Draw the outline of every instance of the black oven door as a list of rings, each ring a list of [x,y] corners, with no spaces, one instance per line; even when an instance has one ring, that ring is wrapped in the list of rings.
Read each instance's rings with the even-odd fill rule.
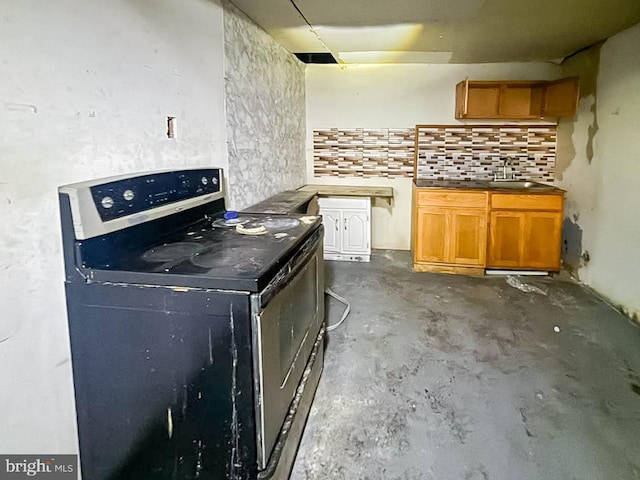
[[[254,360],[254,380],[258,451],[258,469],[262,470],[266,466],[298,386],[324,318],[324,271],[322,247],[322,226],[320,226],[263,292],[252,297],[253,309],[252,321]]]

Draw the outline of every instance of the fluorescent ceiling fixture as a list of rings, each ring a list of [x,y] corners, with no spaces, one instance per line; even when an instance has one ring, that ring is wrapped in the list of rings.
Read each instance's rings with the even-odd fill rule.
[[[424,29],[424,24],[398,24],[396,25],[373,26],[343,27],[314,26],[315,31],[326,45],[332,50],[338,51],[342,49],[352,51],[385,50],[401,50],[410,49]]]
[[[339,61],[349,64],[373,64],[396,63],[414,63],[437,64],[445,64],[449,63],[452,57],[452,52],[394,51],[365,51],[361,52],[338,52]]]
[[[289,52],[312,52],[317,53],[326,52],[327,50],[316,34],[307,26],[288,28],[277,28],[273,29],[269,32],[272,37],[286,48]]]

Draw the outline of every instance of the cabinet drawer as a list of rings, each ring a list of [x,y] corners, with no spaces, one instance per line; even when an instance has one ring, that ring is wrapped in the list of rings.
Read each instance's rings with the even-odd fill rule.
[[[417,190],[417,202],[419,206],[447,206],[484,208],[486,205],[486,192],[449,191],[435,190]]]
[[[508,209],[531,210],[541,210],[560,211],[563,207],[563,195],[509,194],[491,194],[491,209]]]
[[[370,197],[319,197],[318,202],[320,209],[327,208],[335,209],[336,208],[341,209],[345,208],[354,209],[369,209],[370,203]]]

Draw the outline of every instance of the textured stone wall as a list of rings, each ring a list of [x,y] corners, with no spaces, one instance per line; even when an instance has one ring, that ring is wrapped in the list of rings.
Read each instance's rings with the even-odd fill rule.
[[[227,200],[230,207],[241,209],[258,202],[285,189],[295,189],[304,184],[306,176],[305,149],[305,66],[229,2],[224,2],[225,60],[225,103],[227,123],[228,153],[228,185]]]

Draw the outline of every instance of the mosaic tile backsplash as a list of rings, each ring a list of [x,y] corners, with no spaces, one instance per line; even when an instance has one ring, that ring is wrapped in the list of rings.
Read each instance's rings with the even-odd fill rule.
[[[314,160],[314,176],[350,176],[367,177],[372,176],[395,177],[412,177],[414,168],[414,144],[415,128],[393,129],[364,129],[360,128],[348,129],[331,128],[313,130]]]
[[[513,172],[515,177],[551,182],[554,176],[556,145],[556,125],[488,126],[453,126],[439,125],[400,129],[314,129],[314,176],[359,176],[414,177],[415,141],[415,132],[418,131],[418,161],[415,171],[418,178],[431,179],[489,179],[501,167],[503,158],[509,156],[514,159]]]
[[[515,126],[418,126],[418,156],[416,174],[418,178],[441,179],[491,179],[497,170],[501,169],[503,159],[508,156],[514,159],[512,170],[516,178],[522,178],[551,182],[554,177],[556,146],[556,125],[524,125]]]

